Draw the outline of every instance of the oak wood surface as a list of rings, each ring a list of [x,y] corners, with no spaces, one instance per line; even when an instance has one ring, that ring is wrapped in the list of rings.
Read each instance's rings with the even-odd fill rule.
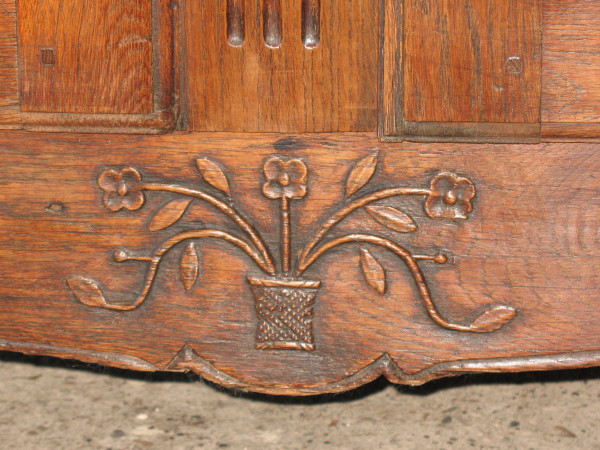
[[[22,110],[29,112],[85,113],[110,113],[149,114],[153,108],[152,63],[152,0],[139,0],[113,1],[109,0],[81,1],[46,0],[42,1],[20,1],[19,6],[19,24]]]
[[[535,123],[540,121],[541,25],[541,2],[537,0],[524,1],[518,0],[495,1],[491,0],[404,0],[404,114],[407,121],[418,122],[465,122]]]
[[[543,53],[543,85],[542,118],[543,122],[562,123],[600,123],[600,2],[579,0],[551,0],[544,2]]]
[[[166,0],[153,0],[112,2],[103,0],[98,2],[76,2],[40,1],[24,2],[19,11],[19,42],[21,117],[26,129],[34,131],[142,133],[154,134],[170,131],[175,127],[178,113],[179,78],[179,3]]]
[[[541,14],[542,2],[522,2],[513,0],[439,1],[394,0],[384,3],[384,16],[382,22],[382,62],[380,135],[384,141],[534,143],[541,140],[540,111],[541,89]]]
[[[14,0],[0,0],[0,128],[13,128],[20,126],[19,110],[18,75],[17,56],[16,5]]]
[[[351,389],[382,375],[396,383],[419,384],[438,377],[467,372],[536,370],[599,365],[598,276],[600,208],[598,183],[600,130],[598,112],[597,1],[404,0],[336,2],[332,0],[227,0],[211,2],[156,0],[97,2],[19,1],[0,0],[0,128],[24,126],[28,131],[0,132],[0,349],[69,358],[139,370],[192,370],[224,386],[269,393],[302,395]],[[176,127],[190,131],[150,137]],[[140,134],[78,134],[74,131]],[[543,139],[564,142],[531,145]]]
[[[599,202],[595,175],[600,165],[597,149],[593,144],[494,145],[440,144],[380,144],[372,134],[328,134],[302,135],[177,133],[163,136],[67,135],[6,132],[0,135],[0,230],[0,344],[4,349],[74,358],[142,370],[194,370],[224,385],[272,393],[304,394],[353,388],[383,373],[395,382],[418,383],[446,374],[474,371],[518,370],[589,366],[600,362],[597,318]],[[304,278],[314,284],[314,350],[282,350],[258,348],[260,314],[248,276],[268,279],[244,250],[224,235],[248,237],[227,215],[227,205],[242,212],[242,217],[261,234],[279,272],[282,253],[281,195],[289,195],[292,266],[318,227],[357,200],[395,186],[414,193],[368,204],[376,209],[358,209],[332,229],[325,242],[351,235],[356,242],[337,246],[309,267]],[[480,333],[452,330],[432,320],[407,266],[390,250],[359,236],[372,234],[401,244],[416,258],[436,257],[438,263],[423,259],[418,263],[441,316],[450,321],[467,324],[491,307],[514,311],[496,331]],[[174,236],[196,230],[197,238],[176,246],[164,256],[148,297],[131,311],[102,308],[92,284],[81,285],[83,277],[96,283],[108,303],[127,310],[142,290],[149,262],[145,258]],[[437,203],[438,179],[455,186],[458,203]],[[198,199],[182,205],[188,192],[203,191],[226,205],[217,208]],[[135,193],[136,170],[145,186],[142,199]],[[122,197],[116,193],[119,178],[126,182]],[[464,192],[470,182],[477,191],[474,198]],[[285,185],[281,173],[291,175]]]
[[[313,4],[303,9],[297,0],[281,0],[261,2],[247,0],[232,2],[221,1],[207,2],[185,1],[183,15],[183,96],[182,100],[183,128],[199,131],[244,131],[307,132],[330,131],[374,131],[377,127],[379,38],[379,7],[373,0],[360,0],[342,4],[334,0],[320,1],[320,39],[317,46],[303,38],[303,25],[316,27],[316,13],[307,15],[306,11],[318,11]],[[244,41],[238,38],[232,47],[227,25],[227,5],[244,24]]]

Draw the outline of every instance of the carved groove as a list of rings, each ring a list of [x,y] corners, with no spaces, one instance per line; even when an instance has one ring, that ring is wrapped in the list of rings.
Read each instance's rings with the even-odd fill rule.
[[[308,49],[316,48],[319,44],[320,40],[320,0],[302,0],[302,39],[304,46]]]
[[[244,0],[227,0],[227,36],[229,45],[233,47],[242,47],[245,41],[245,23],[244,4]]]
[[[272,48],[280,48],[282,41],[282,31],[281,0],[264,0],[263,7],[263,35],[266,46]]]

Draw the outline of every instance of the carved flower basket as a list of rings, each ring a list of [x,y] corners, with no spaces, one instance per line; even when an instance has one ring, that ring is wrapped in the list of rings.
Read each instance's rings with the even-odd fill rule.
[[[296,349],[309,351],[314,350],[313,327],[313,306],[321,282],[312,280],[280,277],[276,278],[260,278],[248,277],[255,299],[255,305],[258,318],[256,345],[257,349]]]

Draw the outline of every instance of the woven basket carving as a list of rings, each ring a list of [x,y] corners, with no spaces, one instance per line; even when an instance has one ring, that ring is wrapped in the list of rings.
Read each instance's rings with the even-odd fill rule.
[[[256,338],[256,347],[260,349],[291,349],[314,350],[313,325],[313,306],[320,282],[307,280],[278,278],[260,279],[249,277],[256,303],[258,322]]]

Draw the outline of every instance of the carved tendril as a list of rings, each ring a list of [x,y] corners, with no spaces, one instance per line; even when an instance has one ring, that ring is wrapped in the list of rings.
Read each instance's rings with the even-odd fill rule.
[[[234,235],[222,231],[214,230],[193,230],[176,235],[164,242],[153,255],[149,256],[134,255],[122,249],[115,252],[115,260],[119,262],[132,261],[138,261],[150,263],[149,264],[141,294],[130,304],[113,304],[108,302],[104,296],[103,304],[95,304],[91,306],[101,306],[107,309],[123,311],[127,311],[134,310],[144,302],[149,294],[155,279],[160,264],[163,258],[172,248],[181,243],[191,239],[213,238],[223,240],[236,246],[242,250],[250,256],[262,270],[269,273],[269,269],[262,260],[260,255],[247,243]]]
[[[352,202],[341,209],[334,214],[327,220],[323,224],[315,233],[304,248],[300,256],[296,273],[299,277],[308,267],[309,255],[319,243],[331,230],[336,225],[355,211],[376,201],[398,196],[412,195],[421,196],[429,195],[432,192],[428,189],[398,187],[396,188],[390,188],[378,191],[367,195]]]
[[[327,242],[317,249],[305,263],[306,269],[322,256],[330,250],[340,245],[352,243],[366,243],[382,247],[391,251],[401,258],[409,269],[417,286],[424,305],[429,315],[434,322],[445,328],[457,331],[482,332],[488,332],[495,331],[514,318],[516,312],[513,308],[502,306],[490,308],[469,324],[460,324],[447,320],[440,314],[433,301],[423,274],[416,259],[430,260],[442,264],[446,262],[446,257],[442,255],[430,256],[414,256],[407,250],[388,239],[372,235],[356,234],[351,234]]]
[[[140,189],[147,191],[161,191],[184,195],[202,200],[216,207],[235,222],[248,236],[261,255],[259,259],[261,263],[258,265],[266,272],[273,275],[275,271],[273,260],[261,236],[237,211],[226,203],[213,196],[202,191],[186,188],[181,186],[155,183],[144,183],[140,185]]]

